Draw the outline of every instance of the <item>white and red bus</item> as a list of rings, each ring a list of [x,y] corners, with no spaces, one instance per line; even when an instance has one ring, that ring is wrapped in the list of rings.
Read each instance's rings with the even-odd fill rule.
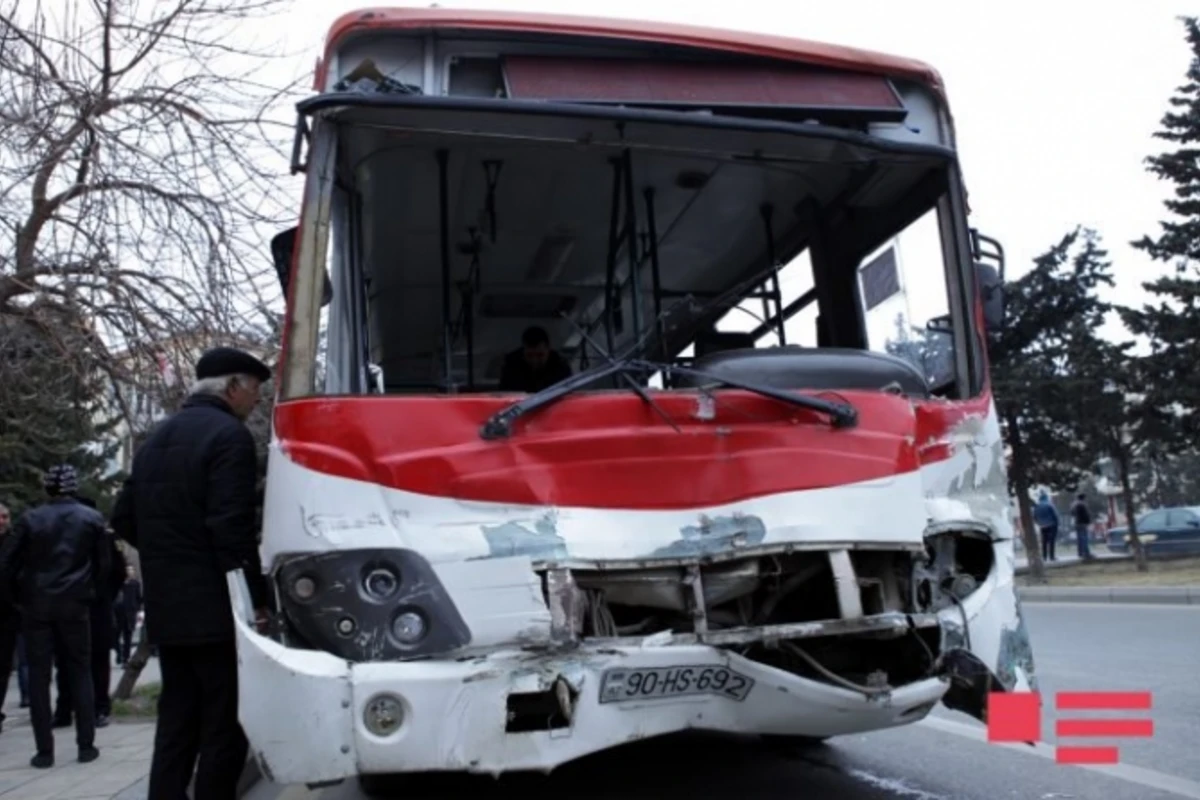
[[[1013,582],[1013,536],[1001,436],[990,391],[985,336],[1002,318],[1003,251],[970,228],[947,99],[936,71],[916,61],[784,38],[653,23],[441,9],[373,9],[341,17],[330,31],[311,97],[299,104],[294,167],[307,175],[299,226],[272,242],[287,297],[286,341],[278,378],[261,550],[282,621],[269,636],[252,630],[242,576],[230,575],[238,618],[242,721],[264,773],[277,782],[317,784],[403,772],[544,770],[619,744],[694,727],[807,741],[915,723],[940,703],[982,719],[988,692],[1032,688],[1034,663]],[[501,386],[504,363],[523,360],[522,334],[540,325],[573,374],[544,386]]]

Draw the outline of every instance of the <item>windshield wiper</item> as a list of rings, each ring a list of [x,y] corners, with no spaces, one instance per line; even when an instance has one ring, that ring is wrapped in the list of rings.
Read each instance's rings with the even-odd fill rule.
[[[570,319],[585,343],[590,342],[606,359],[606,363],[567,378],[504,408],[490,417],[481,427],[480,436],[486,440],[504,438],[512,434],[512,425],[517,419],[615,374],[645,402],[679,432],[678,426],[653,400],[646,389],[637,381],[641,376],[658,372],[688,375],[717,384],[739,389],[829,415],[835,428],[854,427],[858,418],[857,409],[847,403],[841,403],[719,376],[700,370],[636,358],[656,331],[660,323],[690,306],[693,299],[689,296],[681,302],[663,311],[641,337],[618,356],[612,356],[596,345],[586,333]]]
[[[520,417],[554,402],[570,394],[615,374],[624,374],[629,368],[628,362],[615,360],[607,364],[601,365],[569,377],[505,408],[490,417],[481,428],[480,435],[485,441],[506,437],[511,434],[512,423]]]
[[[634,361],[631,357],[640,351],[654,330],[653,325],[619,357],[614,357],[594,342],[582,328],[564,314],[564,318],[575,327],[585,345],[590,343],[605,359],[607,363],[567,378],[497,412],[485,422],[480,432],[481,439],[490,440],[506,437],[511,434],[512,423],[520,417],[554,402],[572,393],[613,375],[618,375],[623,383],[654,409],[660,416],[679,433],[679,427],[661,408],[638,381],[644,368],[649,366],[653,372],[657,369],[647,362]],[[665,311],[656,324],[668,315]]]
[[[678,431],[678,426],[661,411],[635,377],[660,371],[693,377],[757,394],[789,404],[827,414],[836,429],[852,427],[857,423],[858,413],[854,406],[720,376],[701,370],[627,358],[623,359],[610,358],[609,362],[568,378],[505,408],[488,419],[481,429],[481,438],[488,440],[506,437],[511,434],[513,422],[520,417],[552,403],[572,393],[613,375],[618,375],[644,400],[657,410]]]

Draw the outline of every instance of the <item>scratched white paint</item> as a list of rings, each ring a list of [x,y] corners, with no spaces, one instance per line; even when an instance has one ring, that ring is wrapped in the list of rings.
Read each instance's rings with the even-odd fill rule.
[[[434,564],[489,557],[492,552],[482,530],[514,523],[532,532],[540,521],[551,517],[554,531],[571,560],[643,559],[682,540],[684,528],[698,525],[704,516],[713,519],[743,515],[760,519],[766,530],[762,544],[839,541],[850,543],[889,545],[921,543],[926,521],[922,476],[915,472],[844,486],[779,494],[725,505],[682,510],[635,510],[531,506],[466,501],[420,494],[320,473],[296,464],[272,444],[264,511],[263,562],[268,566],[280,555],[342,549],[404,547],[417,550]]]
[[[922,467],[927,514],[931,523],[946,523],[958,521],[972,521],[986,524],[997,539],[1011,539],[1014,533],[1008,495],[1002,435],[994,405],[990,405],[987,415],[968,417],[944,435],[918,445],[923,448],[946,443],[952,448],[950,458]]]
[[[545,602],[540,579],[527,555],[462,562],[445,562],[434,565],[435,572],[471,631],[471,645],[473,649],[508,644],[515,639],[528,643],[544,643],[550,640],[551,615]]]

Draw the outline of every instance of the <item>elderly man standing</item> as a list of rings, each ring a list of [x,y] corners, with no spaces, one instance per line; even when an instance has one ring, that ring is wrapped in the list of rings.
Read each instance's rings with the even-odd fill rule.
[[[259,401],[260,386],[271,374],[263,362],[240,350],[218,347],[203,354],[196,366],[196,382],[181,410],[155,428],[135,456],[130,476],[117,499],[111,523],[117,534],[139,551],[148,639],[158,647],[162,686],[148,793],[155,800],[183,800],[195,772],[194,800],[233,800],[249,747],[238,719],[237,662],[232,612],[225,574],[230,570],[244,569],[261,627],[266,624],[267,587],[258,554],[255,524],[256,447],[244,422]]]
[[[79,762],[92,762],[100,755],[94,744],[95,726],[93,688],[90,667],[90,606],[108,575],[108,546],[103,515],[77,499],[78,480],[74,468],[64,464],[48,469],[43,482],[49,501],[22,514],[0,551],[0,578],[6,588],[15,582],[29,659],[31,715],[37,751],[30,764],[38,769],[54,766],[54,740],[51,717],[50,686],[56,643],[61,646],[61,664],[76,702],[76,736]]]

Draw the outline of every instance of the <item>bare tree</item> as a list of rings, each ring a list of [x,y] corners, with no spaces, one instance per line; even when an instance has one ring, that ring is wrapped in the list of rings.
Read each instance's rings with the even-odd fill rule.
[[[287,152],[291,133],[288,96],[297,85],[273,86],[259,77],[281,53],[273,47],[243,43],[256,25],[285,11],[287,0],[75,0],[41,3],[25,0],[0,0],[0,316],[23,319],[36,305],[90,334],[94,365],[122,385],[162,375],[161,365],[183,368],[192,353],[175,342],[225,338],[279,301],[265,244],[288,216]]]
[[[36,372],[107,376],[118,410],[136,435],[148,419],[130,404],[131,396],[168,410],[199,347],[242,340],[247,329],[269,327],[279,295],[269,262],[267,241],[289,218],[286,153],[291,143],[290,97],[299,84],[275,85],[262,77],[283,55],[278,47],[249,41],[255,26],[285,14],[286,0],[0,0],[0,330],[40,342],[36,358],[4,358],[1,369],[29,374],[0,376],[0,384],[56,392],[56,383],[27,379]],[[143,646],[124,676],[118,696],[128,695],[147,654]],[[36,397],[19,396],[31,414],[42,405]],[[9,450],[18,478],[21,458],[15,444]]]

